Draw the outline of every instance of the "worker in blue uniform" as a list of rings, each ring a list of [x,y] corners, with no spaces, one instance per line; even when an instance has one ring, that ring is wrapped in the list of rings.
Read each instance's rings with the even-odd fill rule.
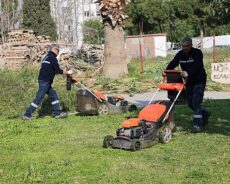
[[[193,47],[192,43],[192,39],[189,37],[184,37],[181,42],[182,50],[177,53],[171,62],[170,62],[166,68],[168,70],[173,69],[179,65],[180,65],[182,71],[182,75],[187,81],[186,86],[186,90],[185,88],[187,99],[188,105],[193,111],[193,123],[192,132],[194,133],[201,132],[203,127],[208,123],[208,119],[210,115],[210,112],[209,112],[202,107],[202,103],[207,79],[207,75],[204,67],[203,60],[203,55],[201,50]]]
[[[67,113],[61,112],[60,109],[58,96],[56,92],[53,88],[52,86],[53,80],[56,74],[60,74],[65,75],[72,74],[72,71],[66,71],[61,69],[58,63],[57,56],[59,52],[59,46],[54,44],[50,46],[50,50],[47,55],[43,58],[38,78],[38,85],[39,87],[35,98],[27,109],[23,116],[23,120],[27,120],[31,119],[32,114],[37,108],[43,99],[46,94],[48,95],[52,102],[53,110],[54,117],[58,119],[67,117]]]

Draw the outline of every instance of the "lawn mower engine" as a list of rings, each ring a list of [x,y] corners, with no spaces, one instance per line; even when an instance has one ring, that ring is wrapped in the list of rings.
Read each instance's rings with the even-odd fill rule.
[[[158,142],[166,143],[170,141],[172,134],[171,134],[173,127],[169,127],[174,123],[172,117],[174,113],[170,113],[166,120],[162,123],[163,118],[165,117],[166,113],[170,106],[172,102],[168,101],[157,101],[152,104],[150,104],[141,110],[138,117],[125,120],[122,124],[122,128],[117,129],[116,133],[116,137],[114,139],[112,135],[108,135],[104,138],[103,147],[107,148],[111,146],[113,148],[136,151],[144,148],[149,147]]]
[[[157,124],[150,123],[143,120],[141,120],[139,124],[140,125],[136,127],[126,128],[121,128],[117,129],[116,135],[119,136],[128,137],[126,138],[135,139],[139,139],[150,132],[151,130],[156,128],[155,125]]]
[[[157,134],[158,130],[157,123],[152,123],[141,120],[139,126],[135,127],[125,128],[121,128],[117,130],[117,137],[113,140],[112,147],[114,148],[121,149],[130,150],[134,151],[142,149],[144,147],[149,147],[155,143],[157,143],[159,140]]]

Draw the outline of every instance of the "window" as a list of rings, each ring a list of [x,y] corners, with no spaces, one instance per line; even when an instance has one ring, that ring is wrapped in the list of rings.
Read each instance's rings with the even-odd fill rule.
[[[89,11],[84,11],[84,15],[85,17],[89,17]]]

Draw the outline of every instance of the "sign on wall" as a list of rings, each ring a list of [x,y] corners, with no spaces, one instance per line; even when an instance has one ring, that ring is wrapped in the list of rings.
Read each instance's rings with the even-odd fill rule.
[[[223,63],[212,63],[212,69],[211,80],[219,83],[226,84],[230,84],[230,62],[227,62]]]

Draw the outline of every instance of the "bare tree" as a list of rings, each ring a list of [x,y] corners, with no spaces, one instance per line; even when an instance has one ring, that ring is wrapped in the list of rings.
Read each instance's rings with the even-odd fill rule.
[[[53,8],[51,12],[52,12],[52,16],[57,26],[58,38],[59,41],[63,41],[68,44],[72,44],[75,47],[79,46],[78,45],[79,39],[79,30],[80,24],[78,19],[79,17],[79,10],[84,11],[80,9],[82,2],[79,0],[64,0],[66,1],[60,0],[51,0],[51,7]]]
[[[100,10],[104,25],[105,25],[105,32],[104,36],[105,44],[105,53],[104,51],[105,59],[105,63],[103,68],[103,72],[107,77],[114,78],[118,78],[118,77],[126,75],[128,72],[127,68],[127,64],[125,60],[125,48],[124,33],[123,29],[125,25],[125,20],[127,17],[124,12],[126,4],[127,5],[129,1],[129,0],[99,0],[95,2],[100,4]]]
[[[12,29],[14,29],[15,24],[17,20],[16,14],[15,13],[16,5],[15,0],[0,0],[0,36],[2,40],[3,44],[6,40],[6,36],[8,32]]]
[[[72,11],[74,8],[74,4],[75,0],[66,2],[67,3],[66,5],[68,6],[63,6],[60,4],[64,3],[60,0],[54,0],[53,3],[53,7],[55,10],[53,16],[55,22],[57,27],[58,35],[58,40],[60,41],[64,41],[67,43],[72,43],[73,41],[73,32],[72,21],[73,23],[72,16]]]

